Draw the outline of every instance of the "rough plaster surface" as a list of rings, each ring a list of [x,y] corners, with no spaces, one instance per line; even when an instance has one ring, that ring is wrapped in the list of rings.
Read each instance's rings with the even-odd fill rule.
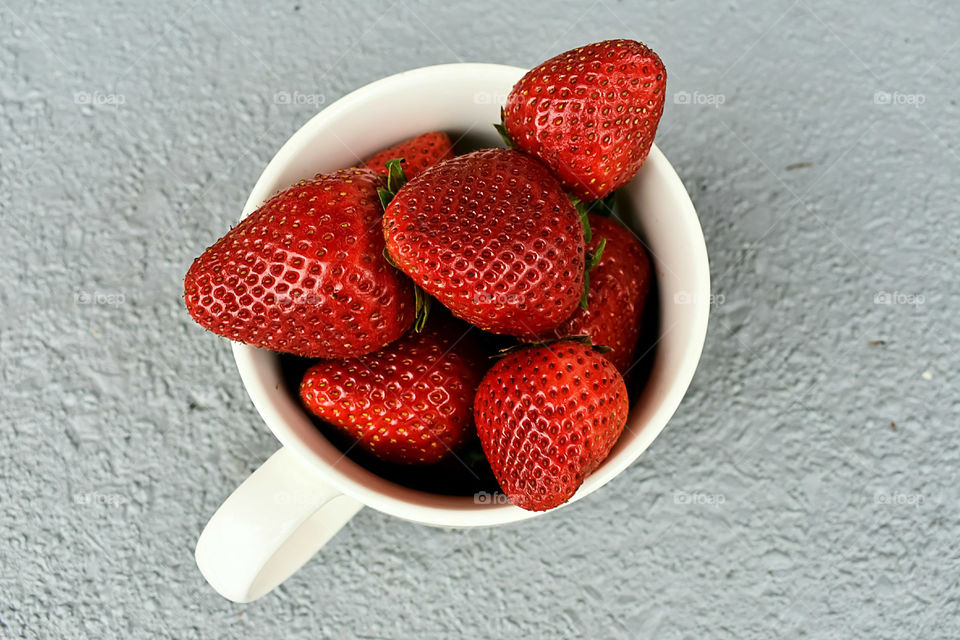
[[[960,121],[957,104],[960,6],[930,1],[837,3],[802,1],[519,2],[271,3],[38,2],[0,1],[0,386],[0,637],[40,638],[564,637],[755,638],[931,638],[960,636],[957,347]],[[193,256],[237,218],[249,190],[272,153],[323,103],[388,73],[458,59],[529,65],[577,44],[619,35],[643,39],[660,52],[670,73],[669,97],[658,142],[677,168],[698,207],[708,243],[717,298],[703,359],[691,390],[669,427],[641,459],[604,490],[552,516],[499,529],[460,532],[423,528],[365,509],[320,555],[274,594],[250,605],[235,605],[214,594],[194,567],[192,549],[203,524],[229,492],[278,446],[246,398],[226,343],[192,325],[180,301],[182,275]]]

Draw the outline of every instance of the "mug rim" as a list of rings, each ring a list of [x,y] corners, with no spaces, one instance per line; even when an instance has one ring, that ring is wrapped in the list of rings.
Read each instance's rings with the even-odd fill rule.
[[[709,313],[710,274],[705,242],[696,212],[688,193],[669,161],[654,143],[642,170],[668,187],[677,209],[675,217],[676,233],[686,239],[695,276],[689,303],[685,310],[691,316],[691,327],[678,369],[652,414],[641,427],[641,432],[594,471],[566,504],[544,512],[526,511],[509,503],[491,504],[478,503],[476,498],[435,494],[399,485],[373,473],[344,455],[319,432],[296,399],[300,412],[314,434],[304,428],[303,421],[292,421],[277,401],[276,389],[270,389],[276,371],[267,371],[271,366],[278,367],[276,355],[269,351],[240,343],[232,343],[233,354],[246,391],[264,421],[278,440],[293,451],[326,481],[345,494],[376,510],[404,519],[432,525],[462,527],[487,526],[516,522],[555,511],[590,494],[618,475],[638,458],[661,432],[678,407],[688,388],[699,362],[705,340]],[[440,83],[452,73],[459,77],[495,78],[512,84],[528,70],[514,66],[480,63],[456,63],[416,68],[386,77],[356,89],[319,111],[286,141],[261,173],[244,207],[243,218],[277,191],[270,187],[326,124],[354,108],[357,103],[380,99],[394,90],[413,82]],[[636,402],[626,423],[629,429],[634,418]],[[627,186],[641,178],[639,174]]]

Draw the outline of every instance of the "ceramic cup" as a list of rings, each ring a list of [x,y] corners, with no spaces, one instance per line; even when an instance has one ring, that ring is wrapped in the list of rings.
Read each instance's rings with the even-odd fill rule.
[[[544,514],[522,510],[504,501],[433,494],[400,486],[353,462],[321,434],[284,382],[277,354],[242,344],[232,345],[242,381],[258,412],[283,446],[233,492],[209,521],[196,544],[196,561],[203,575],[218,592],[235,602],[249,602],[267,593],[306,562],[363,506],[418,523],[446,527],[471,527],[507,524]],[[491,64],[452,64],[421,68],[391,76],[358,89],[322,110],[288,140],[262,173],[244,208],[245,217],[278,191],[304,178],[346,167],[384,147],[423,132],[439,130],[493,147],[502,144],[491,123],[500,121],[499,109],[525,69]],[[650,249],[658,285],[660,332],[648,381],[632,407],[626,429],[604,463],[584,481],[571,503],[593,493],[630,465],[656,438],[676,409],[690,383],[702,351],[708,320],[710,287],[707,252],[696,212],[684,187],[665,156],[654,146],[639,174],[620,191],[620,215]]]

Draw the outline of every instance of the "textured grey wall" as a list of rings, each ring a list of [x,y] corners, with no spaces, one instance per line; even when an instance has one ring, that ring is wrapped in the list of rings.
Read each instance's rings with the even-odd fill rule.
[[[958,256],[960,6],[928,0],[833,3],[822,1],[501,2],[275,3],[36,2],[4,0],[0,4],[0,258],[2,426],[0,435],[0,636],[56,638],[449,637],[467,631],[478,637],[855,637],[927,638],[960,636],[957,418]],[[710,250],[717,298],[704,356],[688,397],[665,432],[640,460],[604,490],[554,515],[501,529],[460,532],[422,528],[365,509],[316,559],[274,594],[249,606],[232,605],[209,589],[194,566],[192,549],[203,524],[224,497],[278,445],[251,409],[225,342],[193,326],[181,304],[181,277],[193,256],[234,221],[267,159],[318,107],[371,80],[412,67],[462,60],[530,65],[574,45],[619,35],[643,39],[661,54],[670,73],[668,103],[658,142],[681,174],[699,210]]]

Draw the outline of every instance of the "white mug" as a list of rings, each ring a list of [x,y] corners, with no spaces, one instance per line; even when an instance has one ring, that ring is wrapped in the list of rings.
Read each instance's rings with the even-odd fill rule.
[[[198,540],[195,559],[203,575],[220,594],[236,602],[249,602],[269,592],[306,562],[363,506],[414,522],[445,527],[468,527],[500,525],[541,515],[501,501],[433,494],[401,486],[375,474],[351,460],[321,434],[283,380],[277,353],[237,343],[232,346],[243,383],[257,410],[283,446],[235,490],[212,517]],[[384,147],[423,132],[439,130],[495,146],[501,143],[492,125],[500,119],[499,107],[525,70],[509,66],[470,63],[426,67],[394,75],[360,88],[323,109],[286,142],[260,176],[245,206],[244,217],[278,191],[302,179],[348,166]],[[620,216],[646,243],[653,259],[659,299],[660,333],[649,378],[631,409],[626,429],[606,460],[586,479],[570,503],[596,491],[631,464],[655,439],[677,408],[693,376],[702,351],[708,321],[710,288],[707,252],[698,219],[686,190],[666,158],[655,145],[638,175],[620,191]]]

